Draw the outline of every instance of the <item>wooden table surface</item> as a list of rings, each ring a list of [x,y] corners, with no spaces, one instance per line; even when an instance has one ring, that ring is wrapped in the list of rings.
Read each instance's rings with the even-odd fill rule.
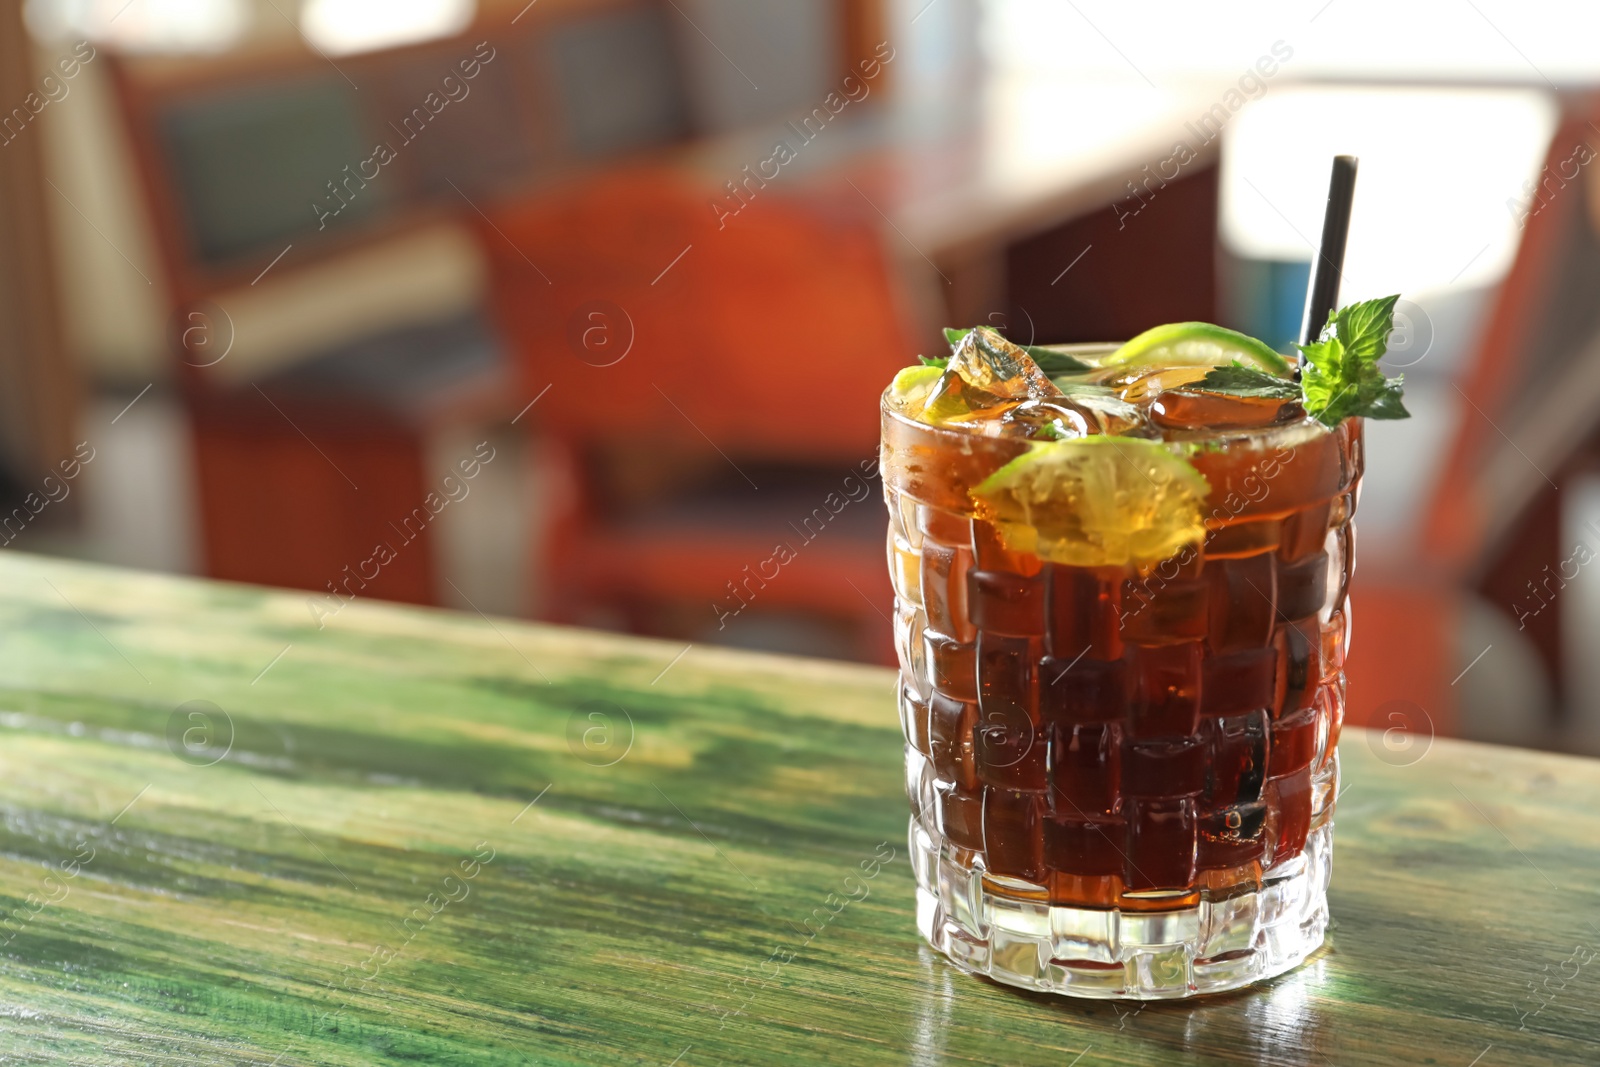
[[[955,972],[915,934],[892,674],[884,670],[631,640],[459,614],[354,602],[318,630],[301,596],[0,554],[0,906],[0,1063],[183,1064],[748,1064],[1291,1065],[1434,1064],[1450,1067],[1600,1063],[1600,763],[1440,740],[1390,752],[1376,735],[1346,734],[1329,944],[1307,966],[1259,989],[1202,1002],[1118,1006],[1020,994]]]

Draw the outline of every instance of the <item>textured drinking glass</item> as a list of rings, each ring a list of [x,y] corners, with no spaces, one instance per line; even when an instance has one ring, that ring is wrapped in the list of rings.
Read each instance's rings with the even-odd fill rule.
[[[1351,418],[1332,431],[1306,420],[1249,429],[1191,431],[1179,437],[1200,444],[1191,461],[1209,483],[1204,544],[1145,568],[1071,567],[1005,548],[994,525],[977,515],[969,490],[1029,446],[1027,441],[916,421],[897,410],[886,395],[882,407],[882,470],[890,515],[889,560],[896,597],[896,633],[919,930],[961,969],[1026,988],[1086,997],[1163,999],[1231,989],[1288,971],[1319,946],[1324,936],[1350,619],[1346,593],[1353,564],[1352,518],[1362,466],[1361,420]]]

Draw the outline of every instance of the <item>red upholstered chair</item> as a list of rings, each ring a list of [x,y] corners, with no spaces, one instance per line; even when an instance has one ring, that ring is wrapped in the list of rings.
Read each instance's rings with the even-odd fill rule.
[[[726,190],[671,164],[651,162],[582,180],[492,213],[482,228],[497,315],[536,403],[525,419],[553,478],[535,563],[543,616],[563,621],[619,620],[636,629],[694,637],[748,624],[747,613],[801,612],[842,625],[856,654],[881,661],[892,657],[881,494],[876,481],[877,398],[893,373],[916,354],[876,214],[849,190],[806,189],[790,177],[743,187],[745,206],[729,198]]]

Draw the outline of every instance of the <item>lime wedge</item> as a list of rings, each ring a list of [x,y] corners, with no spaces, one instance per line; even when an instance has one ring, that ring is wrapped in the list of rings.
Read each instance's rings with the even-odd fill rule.
[[[1008,550],[1032,553],[1047,561],[1076,566],[1149,566],[1203,540],[1206,531],[1201,506],[1211,487],[1193,466],[1157,441],[1093,435],[1071,440],[1034,443],[1030,450],[996,471],[971,491],[979,517],[993,522]]]
[[[1270,373],[1288,377],[1291,373],[1291,366],[1288,360],[1261,341],[1233,330],[1202,322],[1184,322],[1157,326],[1140,334],[1100,361],[1102,368],[1173,366],[1226,366],[1236,360]]]

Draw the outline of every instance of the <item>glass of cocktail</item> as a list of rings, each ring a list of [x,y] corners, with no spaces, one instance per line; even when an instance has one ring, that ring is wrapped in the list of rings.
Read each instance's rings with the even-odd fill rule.
[[[953,355],[902,371],[881,399],[883,480],[891,518],[889,540],[919,928],[958,967],[1026,988],[1090,997],[1159,999],[1232,989],[1291,969],[1323,942],[1350,620],[1347,596],[1354,552],[1352,522],[1362,470],[1362,417],[1400,417],[1399,384],[1377,373],[1394,298],[1340,310],[1300,368],[1258,341],[1205,323],[1159,327],[1122,346],[1017,347],[992,330],[949,331]]]

